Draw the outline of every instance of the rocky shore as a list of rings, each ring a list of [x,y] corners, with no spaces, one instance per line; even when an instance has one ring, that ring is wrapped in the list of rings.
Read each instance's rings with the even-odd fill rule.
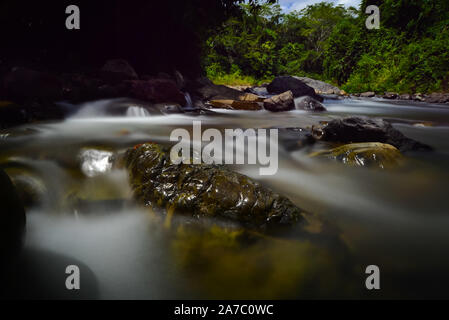
[[[205,77],[189,79],[176,70],[170,74],[160,73],[153,75],[140,75],[125,59],[107,60],[101,68],[80,73],[66,73],[56,74],[49,71],[19,67],[4,68],[0,75],[0,129],[32,122],[63,119],[76,112],[80,103],[97,100],[126,97],[142,101],[150,109],[158,109],[161,114],[177,112],[186,112],[199,114],[206,113],[208,109],[222,109],[256,111],[264,109],[273,112],[283,112],[297,109],[318,112],[327,110],[322,103],[325,98],[344,98],[349,96],[346,92],[328,83],[304,77],[284,76],[276,77],[271,83],[257,87],[235,88],[214,84]],[[449,103],[449,93],[419,94],[400,94],[388,92],[382,95],[376,95],[373,91],[351,95],[356,98],[371,98],[375,97],[392,100],[410,100],[431,103]]]

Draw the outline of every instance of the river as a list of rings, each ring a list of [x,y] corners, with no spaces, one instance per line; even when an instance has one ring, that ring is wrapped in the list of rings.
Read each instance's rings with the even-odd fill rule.
[[[328,99],[323,102],[328,111],[323,113],[295,111],[281,113],[233,111],[223,110],[214,115],[151,115],[131,105],[127,116],[84,113],[59,122],[33,124],[2,131],[0,137],[0,163],[11,176],[32,182],[41,195],[39,206],[29,208],[27,212],[27,235],[17,276],[21,284],[18,296],[45,298],[49,297],[135,299],[218,298],[412,298],[448,297],[449,237],[449,106],[407,102],[393,102],[384,100]],[[266,128],[307,127],[348,115],[360,115],[385,118],[408,137],[433,146],[434,152],[408,153],[406,166],[396,169],[355,168],[329,161],[319,161],[309,157],[311,150],[306,148],[288,152],[280,145],[279,170],[275,176],[259,176],[257,166],[234,166],[233,169],[253,178],[292,200],[296,205],[329,224],[335,237],[329,237],[324,245],[306,244],[291,239],[277,239],[231,249],[210,243],[207,232],[195,234],[170,231],[160,218],[133,203],[125,170],[113,165],[113,156],[141,142],[168,142],[171,131],[177,128],[192,128],[192,121],[201,121],[204,128]],[[64,286],[66,265],[80,266],[82,292],[68,292]],[[365,267],[376,264],[381,270],[381,290],[372,293],[365,289]]]

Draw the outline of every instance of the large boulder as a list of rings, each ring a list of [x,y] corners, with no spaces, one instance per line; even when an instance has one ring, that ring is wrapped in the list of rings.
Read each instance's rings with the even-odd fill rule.
[[[169,151],[157,144],[147,143],[128,150],[125,157],[125,164],[128,170],[131,184],[136,199],[143,204],[163,208],[170,207],[179,213],[184,213],[196,218],[213,217],[238,222],[246,226],[271,230],[281,227],[292,226],[302,221],[301,210],[294,205],[289,199],[277,194],[246,176],[229,170],[222,166],[199,164],[182,164],[176,165],[171,162]]]
[[[287,91],[291,91],[294,97],[310,96],[319,101],[322,102],[324,99],[320,96],[316,94],[314,89],[306,84],[297,77],[289,76],[283,76],[279,77],[276,77],[267,87],[268,92],[271,94],[279,94],[283,93]]]
[[[273,112],[277,112],[288,111],[292,110],[295,108],[295,104],[293,94],[291,91],[288,91],[283,93],[264,100],[264,107],[265,109]]]
[[[184,95],[178,88],[175,82],[167,79],[152,79],[150,80],[131,80],[126,82],[129,87],[129,97],[135,98],[154,103],[175,103],[184,106],[186,105],[186,100]]]
[[[342,95],[343,91],[339,88],[337,87],[322,81],[317,80],[306,77],[298,77],[299,81],[300,80],[307,85],[313,88],[317,94],[326,94],[331,95],[329,94]]]
[[[431,147],[406,137],[389,123],[381,119],[372,119],[364,117],[347,117],[349,118],[336,119],[321,127],[315,127],[313,131],[316,138],[326,141],[329,141],[345,143],[368,142],[378,142],[392,145],[401,151],[423,150],[431,150]]]
[[[4,171],[0,170],[0,251],[1,260],[6,262],[8,258],[18,253],[22,245],[23,236],[25,231],[25,212],[19,196],[13,184],[8,176]]]
[[[313,98],[309,96],[299,97],[295,102],[295,105],[296,109],[300,110],[313,111],[317,111],[319,112],[328,110],[320,103],[320,102]]]

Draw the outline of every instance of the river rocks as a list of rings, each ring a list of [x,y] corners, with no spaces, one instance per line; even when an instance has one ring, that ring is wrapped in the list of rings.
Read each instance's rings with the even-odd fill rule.
[[[62,98],[63,92],[63,85],[61,80],[56,76],[46,73],[30,69],[20,67],[16,67],[3,78],[3,84],[4,94],[15,101],[37,100],[54,101]]]
[[[402,94],[397,97],[401,100],[410,100],[412,99],[412,95],[408,94]]]
[[[125,80],[134,80],[138,79],[138,75],[134,69],[126,60],[120,59],[114,59],[112,60],[108,60],[105,64],[102,69],[102,74],[105,80],[113,82],[119,82]]]
[[[289,76],[283,76],[279,77],[276,77],[267,87],[268,92],[272,94],[279,94],[283,93],[287,91],[291,91],[294,97],[310,96],[319,101],[322,102],[324,99],[320,96],[316,94],[314,89],[306,84],[297,77]]]
[[[431,103],[448,103],[449,101],[449,93],[433,93],[427,96],[426,97],[426,102]]]
[[[342,90],[337,87],[322,81],[317,80],[305,77],[298,77],[299,81],[300,80],[307,85],[313,88],[317,94],[324,94],[333,95],[331,94],[339,95],[343,95]]]
[[[361,93],[360,96],[361,97],[366,98],[370,98],[375,97],[375,92],[363,92],[365,93]]]
[[[412,100],[421,102],[425,102],[425,99],[424,95],[420,93],[417,93],[412,95]]]
[[[223,85],[207,84],[207,82],[203,82],[206,84],[197,89],[193,92],[197,95],[204,101],[211,100],[239,100],[239,98],[243,93],[243,92]]]
[[[318,112],[322,111],[326,111],[326,109],[320,102],[313,98],[309,96],[304,96],[306,97],[301,97],[295,100],[295,105],[296,109],[300,110],[313,111],[318,111]]]
[[[150,80],[131,80],[126,82],[129,86],[129,93],[130,97],[139,99],[155,103],[170,103],[170,102],[179,104],[184,106],[186,103],[185,97],[183,93],[179,91],[174,81],[163,79],[154,79]]]
[[[245,110],[256,111],[262,109],[262,103],[265,99],[256,95],[248,93],[246,93],[239,96],[237,100],[212,100],[207,103],[215,108],[219,108],[237,110]]]
[[[271,230],[282,226],[286,227],[294,225],[302,221],[301,210],[285,197],[275,193],[244,175],[228,170],[224,166],[182,164],[176,165],[171,163],[169,152],[157,144],[147,143],[128,150],[125,157],[125,164],[128,170],[131,183],[135,198],[143,204],[151,206],[164,208],[171,207],[176,211],[196,218],[209,217],[214,217],[241,223],[246,226]]]
[[[318,152],[311,155],[313,157],[320,156],[339,161],[347,165],[353,166],[372,167],[378,167],[384,169],[396,167],[402,163],[404,159],[399,150],[392,145],[379,143],[358,143],[356,144],[348,144],[329,150]]]
[[[293,110],[295,107],[294,99],[292,91],[288,91],[283,93],[264,100],[264,107],[265,109],[273,112],[277,112],[288,111]]]
[[[1,268],[9,257],[16,254],[20,249],[22,244],[22,240],[25,230],[25,212],[19,197],[13,184],[8,176],[4,171],[0,170],[0,250],[0,254],[2,263]]]
[[[268,91],[266,86],[258,86],[254,87],[251,87],[246,89],[245,92],[251,93],[260,96],[265,96],[269,95]]]
[[[237,100],[232,103],[232,108],[235,110],[244,110],[257,111],[262,109],[262,103],[255,101],[243,101]]]
[[[239,97],[240,102],[241,101],[258,102],[262,102],[266,99],[255,94],[247,93],[245,93],[245,94]]]
[[[346,143],[363,142],[378,142],[390,144],[397,148],[402,152],[406,151],[419,150],[426,151],[431,150],[431,147],[406,137],[389,123],[381,119],[373,119],[362,117],[350,117],[346,118],[333,120],[326,125],[320,128],[314,128],[313,132],[315,137],[321,140]]]
[[[261,110],[262,106],[260,102],[252,101],[230,100],[212,100],[208,102],[212,107],[217,108],[225,109],[240,110],[245,110],[254,111]]]
[[[381,97],[385,99],[393,100],[398,98],[398,94],[393,92],[385,92],[385,94]]]

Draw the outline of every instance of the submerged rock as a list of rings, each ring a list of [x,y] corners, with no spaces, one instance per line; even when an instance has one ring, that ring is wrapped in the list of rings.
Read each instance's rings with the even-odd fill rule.
[[[379,143],[359,143],[355,144],[351,144],[345,145],[329,150],[318,152],[311,155],[312,157],[321,156],[340,161],[345,164],[352,166],[374,167],[387,168],[391,168],[396,167],[402,163],[403,157],[399,150],[392,145]]]
[[[313,98],[309,96],[305,96],[300,98],[295,101],[295,105],[296,109],[310,111],[327,111],[327,110],[320,102]]]
[[[291,91],[294,97],[310,96],[317,100],[321,102],[324,100],[321,96],[317,95],[314,89],[306,84],[297,77],[289,76],[280,76],[282,77],[277,77],[268,85],[267,89],[269,93],[274,94],[279,94],[283,93],[287,91]]]
[[[328,141],[347,143],[364,142],[378,142],[390,144],[402,151],[409,151],[420,150],[427,151],[432,149],[431,147],[406,137],[389,123],[381,119],[373,119],[362,117],[350,117],[346,118],[333,120],[323,127],[313,129],[314,135],[317,139]]]
[[[247,226],[271,230],[284,226],[291,226],[302,221],[301,211],[287,198],[275,193],[244,175],[228,170],[222,166],[199,164],[201,165],[183,164],[176,165],[171,163],[169,152],[156,144],[147,143],[128,150],[125,157],[125,164],[128,170],[134,195],[140,202],[146,205],[165,208],[170,207],[177,211],[197,218],[206,217],[217,217],[241,223]]]
[[[20,250],[25,229],[25,212],[19,196],[13,184],[8,176],[4,171],[0,170],[0,208],[1,206],[0,215],[0,255],[3,261],[1,267],[3,266],[3,262],[6,262],[9,257],[16,254]]]
[[[288,91],[283,93],[264,100],[264,107],[265,109],[273,112],[277,112],[288,111],[293,110],[295,107],[294,99],[292,91]]]
[[[277,128],[279,136],[279,144],[288,151],[290,152],[298,150],[304,147],[309,146],[315,144],[316,140],[315,139],[309,130],[296,127],[291,128]]]

